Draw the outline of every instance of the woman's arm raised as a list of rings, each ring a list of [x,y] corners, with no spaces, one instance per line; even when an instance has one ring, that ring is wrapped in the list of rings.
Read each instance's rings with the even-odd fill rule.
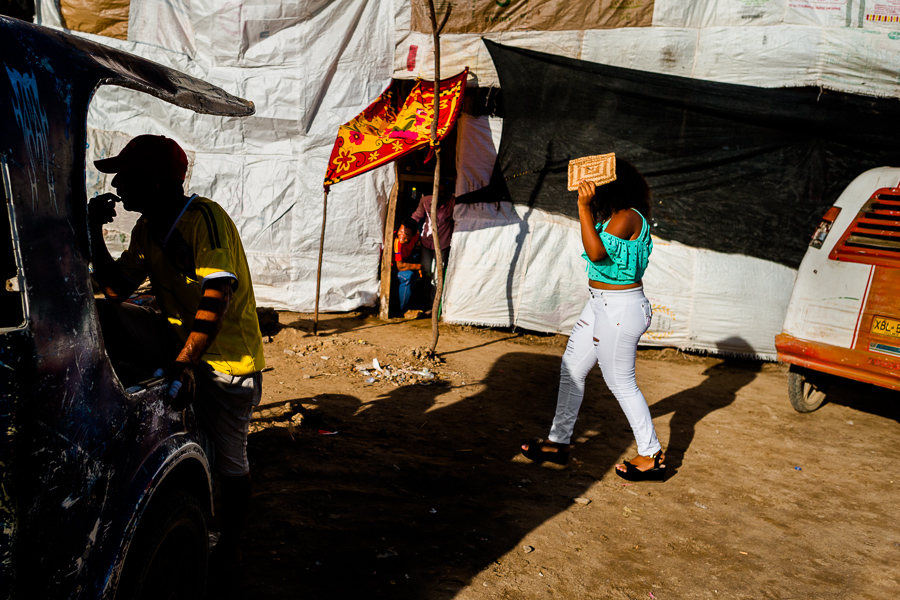
[[[595,227],[596,225],[591,207],[591,202],[596,194],[596,186],[593,182],[581,181],[578,188],[578,203],[579,219],[581,227],[582,242],[586,253],[589,259],[593,262],[598,262],[607,256],[607,252],[601,241],[598,233]]]
[[[596,229],[596,225],[591,207],[591,203],[596,193],[595,183],[583,181],[579,185],[578,207],[583,246],[588,257],[592,262],[597,262],[609,255]],[[631,240],[638,237],[643,226],[642,218],[633,210],[627,209],[618,211],[612,215],[606,228],[605,232],[623,240]]]

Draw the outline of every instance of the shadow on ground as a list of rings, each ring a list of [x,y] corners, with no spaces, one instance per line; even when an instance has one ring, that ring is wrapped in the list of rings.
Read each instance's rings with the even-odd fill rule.
[[[833,378],[826,395],[826,403],[839,405],[896,421],[900,423],[900,392],[849,380]]]
[[[668,444],[665,448],[667,471],[680,468],[685,454],[694,438],[696,425],[706,416],[733,403],[739,390],[754,380],[761,369],[761,362],[727,358],[722,362],[707,368],[703,373],[707,378],[698,385],[667,397],[651,405],[651,414],[654,420],[672,412]]]
[[[272,428],[250,435],[249,447],[255,487],[242,583],[233,587],[234,598],[374,598],[451,599],[477,575],[519,545],[526,534],[567,508],[601,477],[616,477],[609,470],[633,442],[627,422],[596,368],[588,378],[588,393],[575,434],[582,436],[573,453],[578,462],[561,471],[515,461],[521,442],[545,433],[551,420],[558,379],[559,357],[517,351],[500,357],[482,383],[487,388],[451,405],[436,403],[448,389],[439,385],[396,387],[362,409],[360,399],[349,395],[321,395],[316,398],[318,416],[339,434],[319,435],[317,425],[294,429]],[[673,412],[671,448],[679,457],[690,446],[697,421],[732,402],[738,389],[756,377],[754,368],[726,363],[707,369],[708,379],[696,387],[661,400],[651,407],[654,417]],[[727,369],[732,377],[717,377]]]

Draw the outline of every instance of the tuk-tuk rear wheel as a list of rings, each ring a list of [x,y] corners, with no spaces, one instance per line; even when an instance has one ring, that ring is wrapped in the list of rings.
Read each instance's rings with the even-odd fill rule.
[[[795,410],[802,413],[808,413],[816,410],[825,402],[828,385],[828,375],[791,365],[789,370],[788,381],[788,389],[790,402]]]
[[[205,596],[208,561],[208,536],[205,511],[199,500],[187,491],[166,492],[162,497],[153,500],[140,524],[128,554],[116,596],[116,600],[148,600],[171,599],[200,600]]]

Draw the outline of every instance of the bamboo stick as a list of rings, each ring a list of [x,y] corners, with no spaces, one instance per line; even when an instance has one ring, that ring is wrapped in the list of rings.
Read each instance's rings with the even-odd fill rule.
[[[313,335],[318,335],[318,323],[319,305],[320,291],[321,275],[326,224],[327,212],[327,201],[329,190],[326,186],[324,193],[322,223],[318,259],[316,285],[315,306],[313,329]]]
[[[443,259],[437,224],[437,214],[441,165],[440,160],[440,149],[437,138],[440,106],[440,43],[433,0],[428,0],[434,42],[434,115],[431,130],[431,138],[435,156],[435,167],[432,198],[430,209],[430,215],[436,263],[433,275],[435,279],[436,291],[432,309],[432,339],[430,348],[431,354],[435,352],[439,337],[439,311],[443,290]]]

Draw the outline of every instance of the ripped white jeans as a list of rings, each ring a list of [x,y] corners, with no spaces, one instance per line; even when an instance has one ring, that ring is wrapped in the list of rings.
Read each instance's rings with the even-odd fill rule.
[[[576,420],[584,396],[586,376],[597,362],[600,366],[605,382],[620,404],[633,431],[640,455],[650,456],[661,449],[652,421],[647,403],[635,380],[636,350],[640,337],[649,327],[652,314],[650,303],[645,297],[642,287],[623,290],[604,290],[589,288],[592,296],[574,327],[562,360],[561,375],[556,412],[548,439],[552,442],[566,444],[570,442]]]

